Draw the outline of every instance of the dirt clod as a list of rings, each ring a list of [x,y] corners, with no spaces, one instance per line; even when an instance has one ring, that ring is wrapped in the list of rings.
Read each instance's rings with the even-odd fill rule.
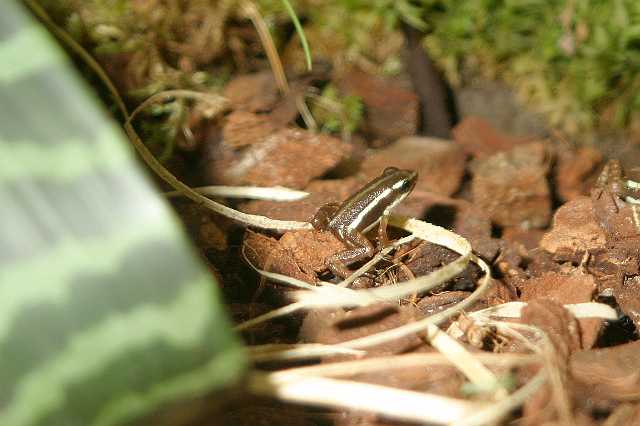
[[[230,102],[234,110],[242,110],[252,112],[262,112],[270,110],[278,100],[278,89],[275,80],[271,71],[266,70],[256,73],[237,76],[228,83],[224,90],[223,94]]]
[[[575,380],[585,386],[591,398],[614,400],[637,400],[640,396],[640,345],[640,340],[610,348],[576,352],[571,356],[569,365],[571,374]]]
[[[596,149],[589,147],[580,147],[576,149],[571,149],[567,147],[561,147],[557,149],[557,163],[555,172],[557,193],[562,200],[569,201],[583,195],[588,195],[590,189],[594,182],[594,175],[598,166],[602,160],[602,154]]]
[[[279,240],[280,245],[291,254],[300,268],[305,272],[309,274],[322,272],[326,270],[325,259],[329,256],[338,252],[346,249],[345,245],[336,238],[331,232],[311,231],[286,232]]]
[[[453,138],[456,143],[463,147],[465,152],[477,158],[482,158],[490,156],[503,151],[507,151],[518,145],[531,141],[531,138],[523,137],[514,137],[500,132],[483,119],[475,116],[468,116],[452,130]]]
[[[596,285],[594,277],[579,270],[575,270],[570,273],[564,273],[548,272],[539,277],[533,278],[524,282],[520,287],[521,297],[521,301],[529,301],[542,299],[553,300],[561,304],[570,304],[590,302],[596,289]]]
[[[209,164],[208,176],[214,183],[232,185],[279,186],[302,189],[313,179],[322,175],[348,157],[351,151],[351,147],[337,139],[329,136],[298,129],[282,129],[271,134],[262,140],[251,145],[242,150],[232,150],[224,146],[219,146],[217,152],[211,152],[212,160]]]
[[[313,283],[316,279],[312,273],[304,271],[298,264],[295,258],[278,240],[253,232],[247,232],[243,243],[244,251],[248,259],[257,267],[266,271],[278,273],[296,278],[306,282]]]
[[[372,137],[390,141],[415,134],[417,129],[419,104],[417,96],[405,86],[391,79],[371,75],[355,69],[350,69],[338,84],[343,93],[360,97],[364,103],[366,115],[365,122],[365,129]]]
[[[500,152],[484,159],[476,160],[472,165],[473,179],[471,185],[471,190],[474,203],[489,214],[493,222],[501,226],[515,226],[523,228],[537,228],[546,226],[551,216],[551,205],[550,192],[546,178],[549,167],[545,145],[539,141],[515,147],[511,151]]]
[[[551,231],[544,235],[541,241],[540,246],[548,252],[570,258],[578,256],[588,250],[596,250],[604,247],[606,240],[605,233],[599,225],[594,215],[591,199],[587,197],[578,197],[560,207],[555,213]]]
[[[275,130],[275,125],[271,122],[267,116],[244,111],[235,111],[228,116],[226,123],[223,128],[223,140],[225,144],[234,147],[239,147],[253,144],[259,142],[265,138]]]

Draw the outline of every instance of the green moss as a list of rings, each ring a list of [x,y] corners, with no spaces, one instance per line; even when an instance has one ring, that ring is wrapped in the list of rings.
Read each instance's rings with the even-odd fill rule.
[[[349,61],[364,57],[384,68],[384,61],[399,52],[388,52],[385,58],[376,55],[402,20],[426,31],[425,45],[455,86],[477,76],[502,79],[511,85],[524,100],[547,115],[551,124],[573,134],[596,127],[624,127],[640,116],[640,2],[633,0],[600,1],[596,0],[573,1],[557,0],[426,0],[415,2],[380,0],[337,0],[320,2],[308,0],[295,2],[297,11],[308,18],[307,27],[318,27],[343,43],[344,51],[334,62]]]
[[[313,114],[323,132],[331,133],[340,132],[347,140],[353,132],[360,126],[363,116],[363,106],[362,101],[359,97],[351,95],[345,96],[339,93],[338,89],[332,85],[327,85],[320,96],[314,99],[312,107]]]
[[[339,69],[346,63],[356,63],[368,71],[383,73],[398,73],[402,42],[397,28],[402,21],[426,31],[424,44],[455,86],[478,76],[501,79],[511,85],[524,101],[546,114],[551,124],[572,134],[598,127],[624,127],[640,117],[640,3],[636,0],[343,0],[298,0],[290,2],[310,35],[311,52],[315,59],[323,56]],[[190,74],[205,71],[216,58],[224,60],[225,30],[229,17],[238,16],[238,0],[166,2],[155,0],[140,3],[123,0],[69,0],[57,2],[43,0],[56,15],[62,16],[67,29],[90,45],[97,55],[121,55],[126,65],[126,70],[119,70],[127,92],[140,99],[165,88],[198,88]],[[281,0],[255,0],[274,35],[290,33],[291,20]],[[217,30],[207,35],[198,30],[206,19]],[[198,45],[200,35],[207,43]]]
[[[567,2],[567,1],[452,0],[440,3],[440,12],[428,14],[433,28],[425,42],[454,81],[459,81],[463,71],[490,77],[498,76],[510,83],[529,101],[548,114],[552,124],[573,132],[597,126],[623,126],[628,124],[634,112],[639,112],[629,96],[640,83],[640,3],[633,0]]]

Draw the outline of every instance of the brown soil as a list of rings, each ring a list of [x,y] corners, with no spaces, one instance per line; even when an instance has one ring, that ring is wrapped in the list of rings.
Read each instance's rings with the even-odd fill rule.
[[[230,104],[225,116],[210,118],[195,112],[184,121],[192,136],[189,145],[179,144],[169,166],[178,177],[196,186],[207,185],[283,186],[310,192],[307,198],[289,202],[224,200],[226,204],[245,212],[285,220],[309,221],[320,207],[331,202],[339,203],[390,166],[418,171],[419,177],[414,190],[393,212],[429,221],[453,230],[469,240],[475,253],[490,265],[496,282],[484,298],[456,320],[468,323],[460,342],[470,350],[498,353],[531,351],[495,330],[477,332],[467,318],[469,312],[513,301],[528,302],[518,322],[536,327],[547,334],[555,354],[554,360],[572,420],[579,425],[633,425],[640,416],[640,210],[640,206],[628,203],[614,178],[598,178],[613,145],[621,147],[627,158],[640,158],[639,147],[617,141],[601,151],[592,147],[574,146],[547,131],[536,116],[521,112],[501,86],[472,87],[456,93],[461,121],[451,131],[452,141],[418,135],[423,100],[406,76],[387,78],[349,67],[340,74],[289,75],[289,95],[282,95],[264,60],[251,59],[258,42],[250,27],[234,22],[231,32],[243,48],[232,48],[231,54],[246,61],[242,74],[233,76],[222,92]],[[240,323],[290,302],[289,290],[261,278],[247,265],[242,253],[259,268],[315,284],[321,279],[334,280],[324,264],[327,257],[346,248],[332,233],[317,231],[264,232],[245,228],[181,199],[173,203],[221,288],[233,320]],[[469,297],[481,276],[481,270],[473,264],[456,277],[429,292],[400,301],[353,309],[314,310],[280,318],[243,331],[247,345],[273,343],[337,343],[386,330],[435,314]],[[399,423],[367,413],[352,413],[297,406],[247,396],[228,405],[217,424],[390,425]],[[365,112],[363,127],[347,140],[303,128],[295,98],[302,93],[318,93],[328,81],[345,94],[361,97]],[[353,289],[385,286],[430,273],[457,258],[457,253],[433,243],[414,243],[398,249],[352,285]],[[408,368],[354,375],[349,379],[461,398],[465,377],[450,365],[436,368]],[[552,386],[547,384],[506,420],[526,424],[562,424]],[[434,351],[423,335],[415,334],[369,348],[366,357]],[[618,312],[619,320],[577,319],[563,305],[594,301],[608,304]],[[520,387],[535,375],[538,367],[525,366],[506,371]],[[107,72],[122,73],[116,62],[124,57],[100,57]],[[121,88],[127,88],[128,75],[111,75]],[[293,365],[268,363],[255,368],[271,370]],[[354,358],[343,355],[314,361],[327,363]],[[390,239],[402,235],[390,229]],[[196,424],[211,424],[210,418]]]
[[[528,302],[519,322],[537,327],[547,334],[555,351],[555,361],[575,424],[634,424],[640,397],[638,330],[640,319],[640,229],[636,207],[624,201],[611,180],[597,179],[604,164],[604,155],[594,148],[574,147],[550,137],[508,135],[477,116],[465,118],[453,131],[452,142],[413,135],[418,114],[403,114],[403,123],[366,127],[366,138],[350,143],[270,120],[270,114],[278,103],[271,90],[248,97],[236,78],[225,91],[236,106],[219,125],[213,125],[200,150],[207,156],[198,181],[203,184],[281,185],[309,191],[310,197],[292,202],[252,201],[235,203],[240,210],[276,219],[308,221],[323,204],[342,201],[390,165],[419,171],[415,191],[394,211],[448,227],[471,241],[474,251],[492,266],[496,285],[468,312],[511,301]],[[334,279],[325,267],[325,258],[346,248],[331,232],[291,231],[279,235],[240,228],[202,209],[198,214],[183,214],[221,283],[238,323],[290,302],[287,289],[259,279],[240,258],[241,247],[255,266],[315,284],[320,279]],[[352,309],[317,310],[274,320],[243,332],[246,343],[337,343],[393,328],[439,312],[466,298],[475,287],[482,272],[471,265],[463,273],[432,291],[395,303]],[[452,250],[429,243],[414,243],[377,265],[372,273],[355,281],[353,288],[390,285],[431,272],[458,257]],[[444,366],[436,371],[410,368],[354,375],[348,379],[462,398],[463,376],[452,367]],[[551,385],[544,386],[510,418],[529,424],[561,424],[559,414],[553,404]],[[298,420],[318,424],[398,424],[370,414],[306,410]],[[408,90],[378,77],[369,84],[365,75],[350,72],[344,78],[358,78],[358,84],[341,83],[357,91],[379,91],[364,102],[373,110],[385,103],[379,100]],[[366,357],[434,351],[418,333],[368,349]],[[472,350],[527,353],[527,349],[496,334],[473,338],[469,332],[460,340]],[[562,305],[594,301],[605,303],[617,309],[619,320],[577,319]],[[289,406],[265,402],[263,425],[284,421]],[[233,408],[233,424],[251,424],[257,407]],[[530,366],[513,369],[516,382],[524,385],[536,372]],[[244,84],[264,86],[260,76],[243,76]],[[384,147],[366,149],[363,140],[377,141],[386,140]],[[328,363],[354,358],[343,354],[315,361]],[[257,368],[284,368],[287,364],[269,364]],[[413,102],[403,102],[403,108],[412,108]]]

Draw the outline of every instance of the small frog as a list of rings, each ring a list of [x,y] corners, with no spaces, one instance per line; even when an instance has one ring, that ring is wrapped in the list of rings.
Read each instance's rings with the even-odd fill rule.
[[[326,204],[318,210],[311,222],[316,230],[330,231],[348,247],[349,249],[328,257],[325,261],[326,266],[337,276],[345,279],[350,273],[348,265],[372,256],[374,252],[374,247],[364,234],[378,224],[378,246],[384,246],[387,242],[386,228],[390,211],[406,197],[414,188],[417,178],[417,172],[409,170],[403,170],[393,167],[387,167],[380,176],[371,181],[341,204],[335,203]]]
[[[621,165],[618,160],[609,160],[604,167],[596,182],[594,195],[598,200],[604,192],[608,192],[612,198],[617,212],[620,207],[623,207],[619,203],[623,201],[630,204],[640,204],[640,182],[636,181],[624,176]],[[637,172],[637,169],[632,170]]]

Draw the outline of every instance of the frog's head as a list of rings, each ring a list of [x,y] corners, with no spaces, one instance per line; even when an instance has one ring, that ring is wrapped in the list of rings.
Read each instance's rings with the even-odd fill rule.
[[[418,175],[416,171],[399,169],[395,167],[387,167],[384,171],[382,175],[388,186],[392,188],[396,197],[400,197],[403,198],[411,192],[415,186]]]

